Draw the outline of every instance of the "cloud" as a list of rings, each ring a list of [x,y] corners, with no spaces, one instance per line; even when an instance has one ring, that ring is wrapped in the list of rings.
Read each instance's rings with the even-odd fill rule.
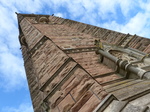
[[[21,53],[19,50],[20,44],[19,46],[18,35],[18,30],[17,25],[16,14],[12,11],[16,9],[14,6],[14,9],[12,5],[12,7],[7,7],[11,5],[11,3],[5,4],[1,4],[5,1],[2,0],[0,3],[0,9],[1,7],[0,14],[0,35],[1,35],[0,42],[0,78],[1,78],[0,87],[6,90],[15,90],[13,89],[17,87],[19,88],[23,86],[24,85],[23,82],[25,82],[25,78],[26,79],[24,71],[22,58]]]
[[[127,32],[131,31],[129,32],[133,33],[140,33],[146,24],[147,22],[147,16],[143,16],[146,14],[141,13],[137,13],[137,15],[136,15],[132,18],[130,20],[125,26],[123,26],[121,30]]]
[[[18,108],[10,107],[5,107],[0,111],[3,112],[34,112],[32,106],[32,105],[24,103],[24,104],[19,105],[19,107]]]
[[[0,68],[1,74],[0,78],[4,79],[0,82],[1,87],[8,91],[9,90],[14,90],[14,88],[19,89],[21,87],[27,86],[24,84],[26,79],[24,70],[23,66],[23,62],[22,59],[21,59],[18,57],[9,52],[2,52],[4,53],[0,53],[0,66],[1,64]]]
[[[150,6],[149,8],[150,2],[150,0],[148,0],[145,2],[144,2],[140,0],[139,4],[142,9],[147,12],[150,12]]]
[[[40,3],[43,3],[39,0],[23,0],[19,1],[17,0],[9,1],[5,0],[1,0],[0,3],[0,25],[0,36],[1,34],[0,43],[0,80],[1,78],[0,87],[3,89],[8,91],[18,89],[24,87],[26,87],[26,78],[24,69],[23,62],[21,54],[19,41],[18,38],[18,33],[17,18],[15,12],[34,13],[38,12],[42,9],[43,5]]]
[[[55,16],[62,17],[60,18],[65,18],[65,14],[58,12],[59,13],[55,13]]]
[[[150,26],[150,8],[148,6],[150,5],[150,1],[149,3],[145,3],[141,2],[141,4],[137,7],[140,7],[139,11],[133,16],[128,19],[127,18],[125,23],[117,23],[117,21],[116,20],[110,21],[103,23],[102,22],[102,27],[103,27],[114,30],[119,31],[125,33],[129,33],[134,35],[135,34],[146,37],[150,38],[150,34],[149,30]]]
[[[136,11],[134,10],[138,8],[137,7],[139,8],[139,5],[137,0],[119,0],[118,3],[121,9],[121,11],[125,17],[127,17],[133,13],[133,11]],[[131,11],[132,9],[132,13]],[[136,10],[137,11],[139,10]]]
[[[27,13],[27,12],[30,13],[35,13],[42,8],[42,5],[40,0],[18,0],[20,1],[16,0],[11,1],[1,0],[1,2],[0,3],[4,6],[2,7],[6,7],[6,8],[11,10],[9,11],[17,11],[15,12],[20,11],[22,12],[23,11]]]

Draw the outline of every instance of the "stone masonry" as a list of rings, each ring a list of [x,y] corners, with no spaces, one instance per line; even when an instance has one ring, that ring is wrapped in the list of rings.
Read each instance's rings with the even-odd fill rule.
[[[150,94],[149,81],[148,81],[150,74],[150,39],[145,38],[135,35],[125,34],[94,26],[58,17],[47,15],[21,14],[17,14],[18,18],[19,33],[19,39],[21,46],[27,78],[34,110],[36,112],[103,112],[127,112],[132,109],[143,108],[145,112],[149,112],[150,99],[144,106],[146,107],[141,107],[136,103],[147,98],[146,96]],[[104,47],[103,49],[96,47],[94,41],[100,39]]]

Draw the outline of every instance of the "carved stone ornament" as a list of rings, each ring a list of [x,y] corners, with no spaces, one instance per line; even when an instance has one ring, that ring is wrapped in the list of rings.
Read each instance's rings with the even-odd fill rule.
[[[38,21],[40,23],[48,23],[49,21],[50,20],[46,17],[40,17]]]
[[[19,37],[21,45],[27,46],[26,40],[24,35],[20,35]]]
[[[133,61],[137,61],[137,59],[136,58],[132,56],[127,53],[117,50],[110,50],[109,53],[114,56],[118,58],[119,59],[121,59],[126,60],[130,62]]]

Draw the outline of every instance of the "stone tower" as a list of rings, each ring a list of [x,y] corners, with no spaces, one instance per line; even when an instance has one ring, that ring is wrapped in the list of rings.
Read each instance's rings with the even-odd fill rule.
[[[135,35],[125,34],[94,26],[58,17],[47,15],[21,14],[17,14],[18,18],[19,34],[19,39],[21,46],[27,78],[33,105],[35,112],[131,112],[150,112],[150,72],[150,39],[145,38]]]

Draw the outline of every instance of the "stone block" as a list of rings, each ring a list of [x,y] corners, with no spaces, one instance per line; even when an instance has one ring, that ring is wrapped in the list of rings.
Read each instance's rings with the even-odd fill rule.
[[[115,80],[120,78],[118,75],[114,74],[111,75],[103,77],[95,78],[99,83],[105,83],[110,81]]]
[[[100,100],[94,95],[92,95],[88,101],[84,104],[78,112],[92,112],[97,106],[100,102]]]
[[[100,99],[98,100],[102,100],[107,94],[107,93],[102,86],[96,83],[91,87],[92,88],[90,90]]]
[[[78,112],[83,105],[89,100],[93,93],[91,91],[87,91],[80,99],[80,100],[77,101],[77,102],[71,109],[72,112]]]
[[[63,69],[63,70],[59,72],[61,73],[58,73],[56,77],[50,82],[48,82],[50,83],[46,86],[50,89],[46,92],[46,90],[44,90],[45,93],[48,93],[49,90],[49,92],[56,87],[56,85],[60,83],[64,78],[68,73],[69,75],[69,73],[76,65],[76,63],[72,61],[71,61],[68,63],[67,64]]]
[[[71,92],[71,94],[75,100],[76,101],[77,101],[81,98],[83,94],[87,92],[94,83],[94,81],[92,80],[87,80],[84,78],[85,79],[81,80],[80,84],[77,84],[79,85],[75,87]],[[86,81],[85,82],[85,80],[86,80]]]
[[[149,84],[150,86],[150,81],[140,81],[140,82],[129,86],[125,87],[111,93],[114,94],[118,99],[125,100],[132,100],[137,98],[143,95],[144,94],[146,94],[150,88]]]
[[[71,108],[75,103],[71,96],[70,95],[69,93],[58,105],[59,110],[62,112],[69,112]]]

